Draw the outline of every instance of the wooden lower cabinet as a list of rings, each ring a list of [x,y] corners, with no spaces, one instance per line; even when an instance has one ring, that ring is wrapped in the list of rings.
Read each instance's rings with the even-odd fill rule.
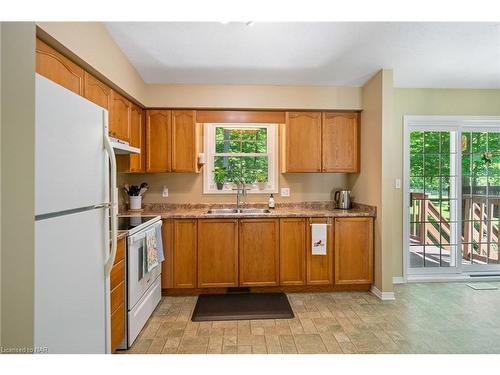
[[[373,281],[373,219],[369,217],[353,217],[351,218],[339,218],[335,219],[335,231],[336,235],[335,244],[335,284],[371,284]]]
[[[239,285],[244,287],[255,286],[279,286],[279,219],[241,219],[239,225]]]
[[[122,239],[117,242],[117,251],[115,261],[110,276],[110,297],[111,329],[111,351],[115,352],[119,344],[121,343],[125,336],[125,256],[125,239]]]
[[[207,219],[172,219],[164,220],[162,230],[165,261],[162,265],[162,288],[168,289],[225,288],[230,287],[294,287],[372,284],[373,280],[373,218],[367,217],[327,218],[260,218],[234,219],[229,218]],[[311,255],[311,227],[313,223],[327,223],[327,248],[326,255]],[[118,273],[120,269],[120,261],[115,267]]]
[[[324,223],[329,224],[327,227],[327,255],[312,255],[311,248],[311,225],[307,225],[307,243],[306,247],[307,271],[307,285],[328,285],[333,284],[333,248],[334,250],[333,242],[334,240],[333,225],[330,223],[331,219],[323,218],[313,219],[309,219],[309,224],[318,223]]]
[[[197,279],[199,288],[214,287],[234,287],[238,286],[238,219],[200,219],[198,222],[198,266]]]
[[[173,240],[172,244],[173,248],[173,288],[197,288],[197,219],[181,219],[173,221]]]
[[[305,218],[281,218],[280,223],[280,285],[300,286],[306,284],[306,237],[307,239],[306,226],[308,223]]]

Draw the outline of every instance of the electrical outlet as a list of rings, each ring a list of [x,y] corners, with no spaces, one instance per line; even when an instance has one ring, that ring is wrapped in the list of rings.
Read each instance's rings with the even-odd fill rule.
[[[290,188],[281,188],[281,196],[284,197],[290,197]]]
[[[162,192],[162,196],[166,198],[167,197],[169,196],[169,191],[167,187],[165,186],[164,185]]]

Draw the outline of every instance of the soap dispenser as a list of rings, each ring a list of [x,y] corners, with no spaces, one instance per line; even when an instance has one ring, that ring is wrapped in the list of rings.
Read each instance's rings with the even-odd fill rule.
[[[275,207],[275,203],[274,199],[273,194],[270,194],[268,205],[269,210],[270,209],[274,209]]]

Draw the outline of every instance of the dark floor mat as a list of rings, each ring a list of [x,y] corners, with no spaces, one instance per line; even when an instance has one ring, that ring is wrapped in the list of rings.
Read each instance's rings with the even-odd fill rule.
[[[295,317],[285,293],[242,293],[240,294],[208,294],[199,296],[192,316],[192,321],[216,321],[239,320],[266,319],[291,319]]]

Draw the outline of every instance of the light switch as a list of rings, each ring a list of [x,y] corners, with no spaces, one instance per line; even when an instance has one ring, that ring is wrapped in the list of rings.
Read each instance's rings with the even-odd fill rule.
[[[168,197],[169,195],[169,191],[167,187],[165,186],[163,186],[162,195],[164,197]]]
[[[401,179],[395,179],[395,187],[396,189],[400,189],[401,187]]]
[[[290,188],[281,188],[281,196],[284,197],[290,197]]]

